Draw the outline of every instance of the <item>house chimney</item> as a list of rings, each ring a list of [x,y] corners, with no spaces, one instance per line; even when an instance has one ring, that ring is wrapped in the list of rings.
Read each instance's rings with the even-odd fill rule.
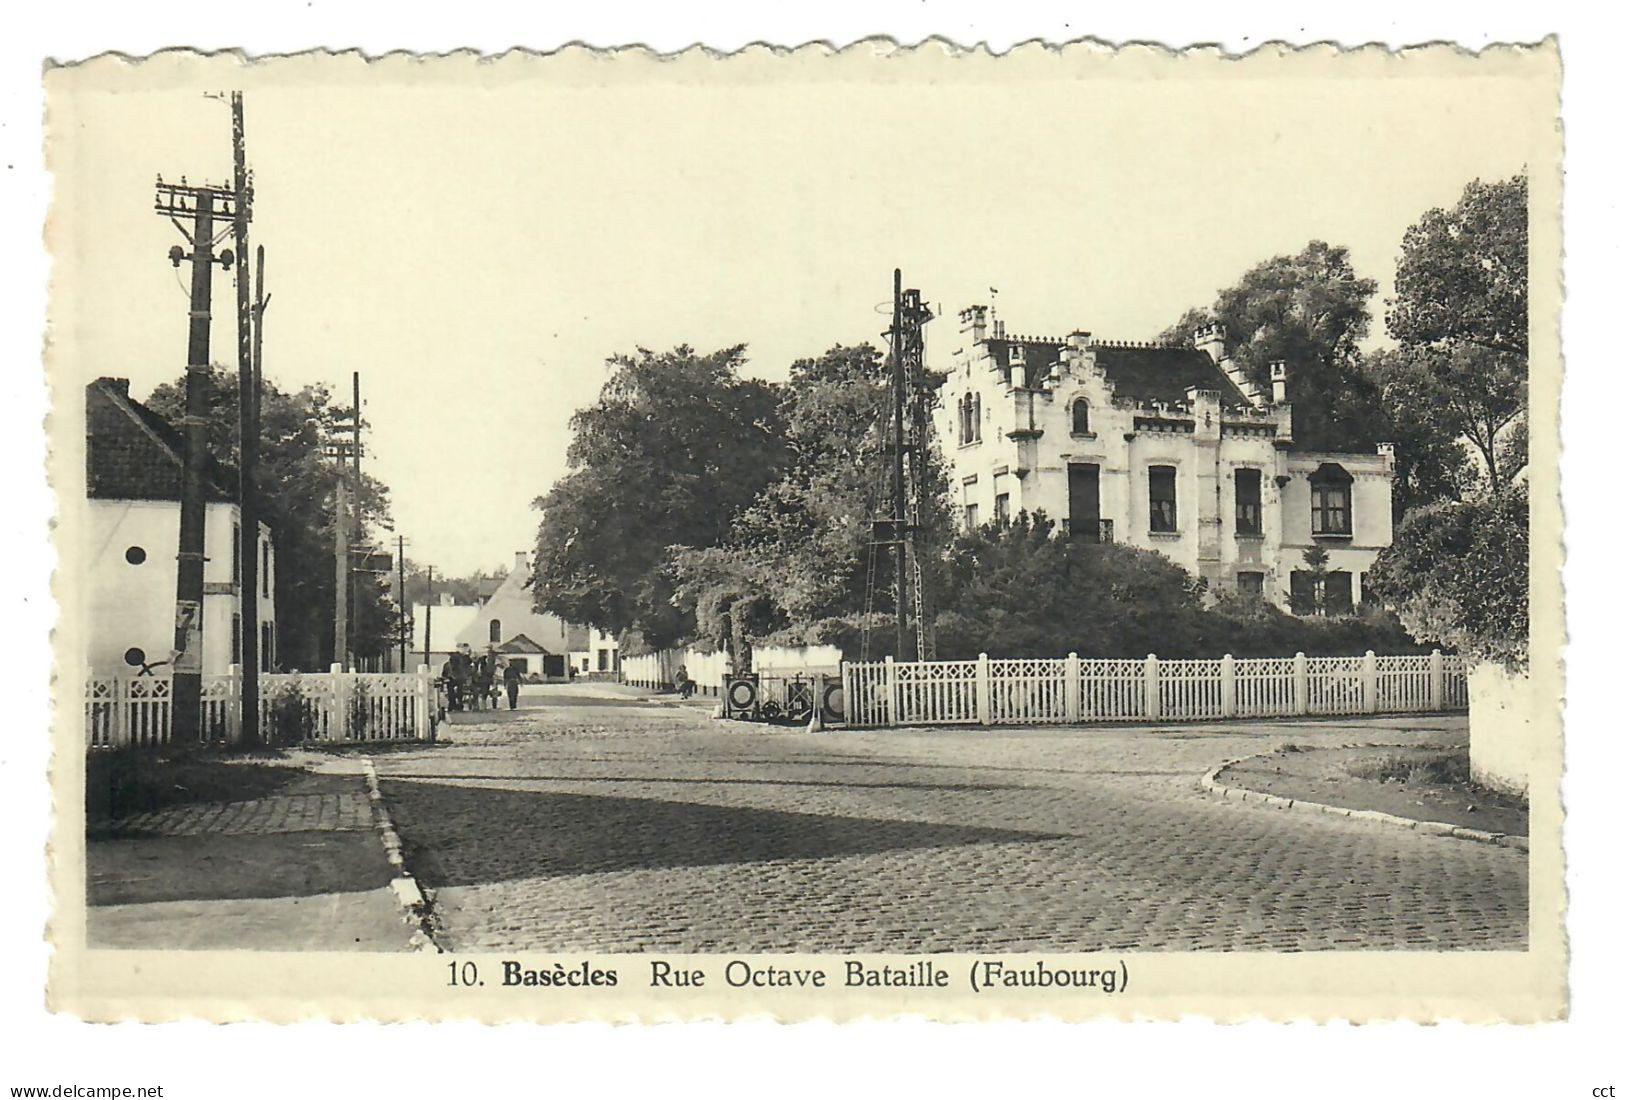
[[[1272,397],[1273,403],[1278,405],[1287,403],[1287,367],[1285,361],[1275,361],[1270,364],[1270,374],[1272,385]]]
[[[515,570],[525,570],[528,566],[528,553],[525,551],[519,551],[515,553]]]
[[[1222,324],[1214,323],[1199,326],[1193,333],[1192,342],[1196,348],[1207,353],[1216,366],[1220,364],[1227,358],[1226,345],[1226,330]]]
[[[969,345],[978,345],[986,342],[987,334],[988,308],[983,305],[973,305],[960,312],[961,330]]]
[[[1379,442],[1376,446],[1377,454],[1385,459],[1385,466],[1391,473],[1394,468],[1396,461],[1396,444],[1392,442]]]
[[[109,390],[126,399],[129,397],[129,380],[124,378],[104,377],[97,379],[97,385]]]

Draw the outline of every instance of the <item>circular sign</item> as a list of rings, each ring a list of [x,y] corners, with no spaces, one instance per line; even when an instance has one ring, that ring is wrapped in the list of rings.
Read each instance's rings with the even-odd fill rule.
[[[757,689],[753,682],[746,680],[736,680],[728,685],[728,697],[730,706],[737,710],[747,710],[755,704]]]

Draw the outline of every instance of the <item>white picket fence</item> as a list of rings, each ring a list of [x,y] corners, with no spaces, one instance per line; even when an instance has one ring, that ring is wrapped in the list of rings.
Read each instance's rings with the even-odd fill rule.
[[[869,727],[909,725],[979,725],[1140,721],[1180,721],[1320,715],[1347,715],[1466,710],[1466,671],[1462,658],[1434,652],[1423,656],[1306,657],[1302,652],[1290,658],[1161,660],[1087,659],[980,659],[958,661],[845,663],[842,674],[849,725]]]
[[[435,683],[426,665],[411,673],[347,673],[335,665],[328,673],[262,673],[259,678],[259,724],[262,741],[268,744],[307,742],[343,743],[431,739],[439,710]],[[91,676],[86,684],[85,721],[87,744],[91,749],[168,744],[172,736],[173,676],[165,675]],[[240,741],[241,675],[237,665],[224,674],[203,677],[201,741]]]

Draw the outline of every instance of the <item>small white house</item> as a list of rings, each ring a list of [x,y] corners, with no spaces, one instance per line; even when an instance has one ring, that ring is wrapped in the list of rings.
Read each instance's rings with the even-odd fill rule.
[[[585,630],[582,637],[578,639],[579,645],[571,650],[569,660],[572,671],[581,677],[618,678],[620,671],[620,657],[618,637],[593,626]]]
[[[89,667],[95,675],[112,675],[150,668],[167,672],[174,640],[177,559],[184,449],[181,434],[163,418],[129,396],[127,379],[102,378],[86,387],[86,452],[88,536],[83,581],[88,619]],[[205,572],[203,606],[203,673],[218,674],[240,661],[241,585],[241,520],[234,479],[212,462],[205,484]],[[276,562],[272,532],[264,523],[257,525],[259,662],[262,669],[275,668],[277,646],[275,603]]]

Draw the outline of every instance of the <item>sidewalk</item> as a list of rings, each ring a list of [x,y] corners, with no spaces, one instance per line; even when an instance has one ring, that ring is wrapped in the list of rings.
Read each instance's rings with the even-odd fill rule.
[[[389,884],[392,874],[376,830],[363,776],[351,760],[294,758],[272,762],[203,761],[174,774],[195,785],[160,782],[161,804],[111,821],[93,822],[87,838],[87,927],[90,946],[156,949],[352,950],[407,951],[410,933]],[[236,800],[219,792],[239,776],[246,797]]]

